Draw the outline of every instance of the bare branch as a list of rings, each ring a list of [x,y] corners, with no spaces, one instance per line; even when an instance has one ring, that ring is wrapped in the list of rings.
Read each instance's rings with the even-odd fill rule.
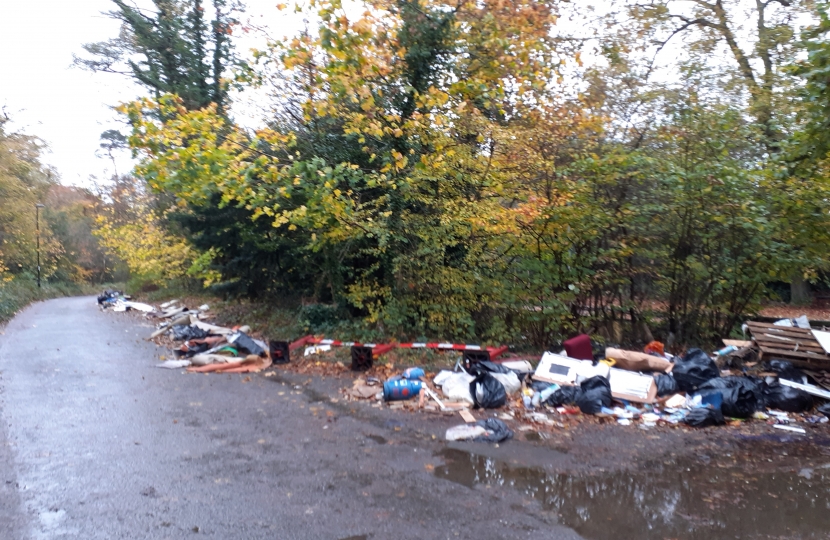
[[[703,0],[688,0],[701,6],[712,11],[715,11],[715,5],[710,3]]]

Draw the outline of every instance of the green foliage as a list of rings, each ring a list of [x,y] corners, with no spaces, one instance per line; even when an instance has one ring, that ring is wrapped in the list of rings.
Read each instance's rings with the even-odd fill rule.
[[[667,1],[636,7],[620,33],[612,29],[598,38],[605,63],[570,72],[580,92],[560,87],[570,45],[555,37],[558,4],[531,0],[439,1],[375,0],[362,15],[345,10],[340,2],[322,0],[305,5],[308,26],[301,34],[257,52],[245,75],[267,87],[277,103],[261,129],[252,132],[235,125],[218,100],[209,103],[192,98],[199,85],[184,81],[182,89],[142,81],[151,66],[163,67],[162,57],[150,57],[133,75],[158,94],[120,107],[133,127],[128,143],[141,162],[134,173],[150,187],[159,207],[121,223],[122,236],[107,231],[109,243],[137,271],[153,279],[170,279],[140,264],[203,276],[214,290],[232,297],[264,297],[304,307],[289,325],[298,331],[350,332],[350,337],[393,335],[405,339],[421,336],[463,340],[487,339],[540,347],[582,330],[619,342],[618,326],[627,326],[626,342],[651,340],[650,328],[671,344],[705,343],[728,334],[766,295],[767,284],[800,273],[810,278],[827,268],[827,215],[826,150],[820,142],[826,122],[823,43],[807,44],[811,58],[796,73],[806,77],[807,129],[786,146],[816,158],[809,171],[792,173],[777,156],[793,120],[789,103],[794,82],[780,68],[796,51],[787,14],[805,6],[758,4],[751,13],[761,24],[749,44],[736,41],[735,5],[698,3],[696,18],[686,21]],[[678,80],[670,84],[649,80],[653,67],[645,58],[685,31],[696,32],[687,56],[675,65]],[[722,46],[732,55],[727,69],[714,67],[707,57]],[[197,40],[180,44],[194,58],[204,58]],[[199,26],[182,11],[173,19],[182,29]],[[177,265],[162,261],[187,252]],[[134,229],[142,220],[156,229]]]
[[[42,203],[46,195],[55,184],[52,172],[40,162],[40,155],[44,148],[43,143],[36,138],[18,133],[10,133],[5,130],[6,119],[0,117],[0,198],[3,202],[0,206],[0,280],[7,275],[15,275],[28,271],[35,271],[37,266],[37,248],[39,235],[42,273],[45,278],[57,272],[58,263],[62,256],[62,247],[53,236],[43,210],[36,210],[36,204]]]
[[[9,281],[0,281],[0,324],[7,322],[28,305],[36,301],[65,296],[75,296],[81,294],[88,294],[92,292],[77,284],[61,282],[55,283],[46,283],[39,289],[33,276],[27,273]]]
[[[793,135],[789,151],[788,160],[809,175],[826,160],[830,151],[830,86],[830,41],[828,37],[830,22],[826,7],[820,8],[820,19],[818,24],[805,30],[801,40],[808,55],[805,59],[790,66],[790,72],[803,80],[804,84],[801,94],[801,115],[803,122],[803,128]]]
[[[168,93],[176,93],[188,109],[198,109],[214,103],[222,109],[227,103],[227,82],[223,80],[228,65],[233,59],[230,37],[232,27],[237,23],[233,16],[238,7],[234,2],[225,0],[212,0],[213,21],[206,20],[207,7],[202,0],[153,0],[151,9],[142,9],[121,0],[112,0],[116,9],[108,13],[109,17],[122,23],[120,36],[105,42],[84,44],[88,58],[75,57],[75,64],[92,71],[128,74],[137,82],[149,89],[156,96]]]

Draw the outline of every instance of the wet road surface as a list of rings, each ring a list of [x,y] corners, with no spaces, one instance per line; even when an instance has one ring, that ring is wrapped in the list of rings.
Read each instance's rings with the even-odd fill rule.
[[[68,298],[39,303],[22,312],[6,328],[0,339],[0,533],[2,540],[44,539],[187,538],[245,539],[528,538],[567,539],[579,537],[516,490],[471,489],[434,473],[447,462],[434,452],[438,443],[427,433],[381,417],[362,416],[275,377],[232,375],[196,375],[153,368],[163,351],[142,339],[151,332],[149,324],[135,317],[99,312],[92,298]]]
[[[557,434],[557,442],[529,432],[501,445],[442,442],[443,431],[459,419],[372,408],[370,403],[344,402],[336,390],[348,381],[313,378],[280,370],[271,375],[190,375],[152,367],[168,352],[143,340],[153,328],[138,316],[99,312],[91,297],[42,302],[24,311],[0,334],[0,540],[69,538],[376,539],[655,539],[814,539],[830,538],[830,436],[820,428],[808,437],[776,433],[770,426],[757,425],[754,430],[667,430],[647,432],[605,424]]]

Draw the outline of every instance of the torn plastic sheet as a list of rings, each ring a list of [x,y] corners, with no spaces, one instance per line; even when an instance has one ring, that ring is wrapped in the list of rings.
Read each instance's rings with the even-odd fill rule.
[[[441,387],[443,395],[449,400],[456,401],[464,401],[474,405],[474,401],[470,392],[470,383],[476,378],[465,372],[455,372],[444,370],[437,374],[433,380],[434,385]]]
[[[194,339],[201,339],[206,337],[209,335],[207,331],[192,325],[172,325],[173,339],[178,341],[182,341]]]
[[[129,301],[125,301],[124,304],[127,308],[133,309],[147,313],[155,311],[155,308],[151,305],[139,302]]]
[[[474,424],[466,424],[453,427],[447,430],[445,436],[446,440],[451,441],[455,441],[470,440],[478,442],[488,442],[497,443],[512,438],[514,434],[503,421],[495,418],[491,418],[484,420],[480,420]]]
[[[213,335],[227,335],[235,333],[232,329],[215,325],[209,324],[199,320],[196,316],[190,316],[190,324],[208,332]]]
[[[203,366],[218,363],[226,363],[243,360],[243,358],[214,354],[204,353],[206,354],[197,354],[190,359],[190,362],[195,366]]]

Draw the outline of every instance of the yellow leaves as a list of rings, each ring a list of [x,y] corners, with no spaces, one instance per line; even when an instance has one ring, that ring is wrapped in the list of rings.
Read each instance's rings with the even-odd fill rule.
[[[115,225],[104,218],[94,234],[100,238],[103,246],[125,261],[132,274],[148,280],[165,281],[185,276],[193,261],[193,251],[184,239],[167,233],[148,212],[141,220],[123,225]]]
[[[369,96],[368,98],[363,101],[360,105],[361,111],[362,109],[365,113],[371,110],[375,107],[375,102],[373,97]]]

